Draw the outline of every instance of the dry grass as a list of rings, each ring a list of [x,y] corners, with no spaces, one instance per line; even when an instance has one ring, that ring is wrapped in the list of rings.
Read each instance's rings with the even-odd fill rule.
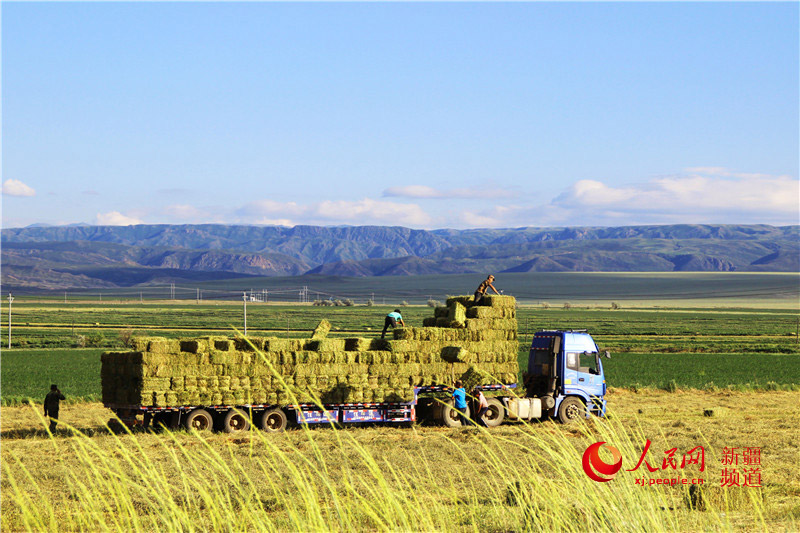
[[[550,423],[508,424],[487,432],[471,429],[369,427],[365,428],[296,430],[276,435],[257,433],[241,435],[177,433],[110,435],[103,428],[111,413],[98,404],[63,405],[61,416],[84,436],[72,436],[65,430],[50,440],[37,412],[28,407],[2,407],[2,527],[4,531],[51,528],[61,530],[129,529],[152,530],[429,530],[518,531],[523,529],[608,530],[718,530],[733,529],[796,530],[798,526],[800,486],[796,470],[800,457],[796,444],[800,439],[800,392],[634,392],[613,390],[609,395],[612,419],[566,427]],[[705,445],[707,488],[718,488],[724,447],[761,447],[763,489],[733,488],[728,491],[729,509],[721,499],[711,500],[711,510],[689,511],[683,489],[662,486],[637,487],[632,480],[642,472],[622,472],[610,483],[595,483],[582,474],[579,457],[590,443],[605,439],[622,451],[625,469],[634,467],[646,439],[651,439],[650,463],[656,463],[667,449],[676,447],[679,455],[698,445]],[[764,494],[764,500],[750,501],[750,494]],[[703,416],[711,408],[716,416]]]

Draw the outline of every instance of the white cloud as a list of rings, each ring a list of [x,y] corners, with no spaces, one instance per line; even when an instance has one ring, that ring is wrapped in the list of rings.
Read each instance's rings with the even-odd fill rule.
[[[308,224],[396,225],[420,227],[430,224],[431,218],[419,205],[377,200],[367,198],[357,201],[326,201],[305,205],[294,202],[281,203],[270,200],[262,200],[251,202],[237,211],[238,216],[245,221],[252,223],[285,225]]]
[[[12,179],[8,179],[3,184],[2,189],[2,193],[4,196],[27,197],[31,197],[36,195],[35,190],[21,181]]]
[[[420,185],[407,185],[405,186],[391,187],[384,190],[382,194],[385,197],[395,197],[425,199],[479,199],[504,198],[513,196],[513,192],[495,187],[489,188],[464,188],[440,190],[428,186]]]
[[[631,223],[671,223],[680,222],[761,223],[796,224],[800,218],[800,181],[786,176],[769,176],[761,174],[742,174],[714,168],[707,174],[696,173],[685,175],[655,178],[645,183],[616,188],[593,180],[580,180],[552,201],[551,206],[579,215],[582,220],[626,219]]]
[[[97,225],[121,226],[136,225],[144,223],[141,220],[124,215],[116,211],[105,213],[98,213],[96,217]]]
[[[758,223],[780,225],[800,223],[800,181],[791,177],[741,173],[715,167],[699,167],[680,175],[660,176],[638,183],[618,185],[592,179],[578,180],[554,198],[535,194],[515,195],[513,199],[487,198],[480,202],[456,201],[440,204],[425,204],[423,199],[440,197],[445,191],[419,185],[402,187],[396,191],[422,198],[421,202],[367,198],[356,200],[329,200],[305,203],[279,201],[271,199],[255,200],[237,208],[228,206],[198,207],[188,204],[175,204],[158,210],[111,212],[97,215],[99,224],[120,225],[139,224],[159,217],[161,223],[214,223],[279,225],[283,226],[310,225],[395,225],[418,228],[441,228],[591,226],[611,226],[647,224],[706,223],[754,224]]]

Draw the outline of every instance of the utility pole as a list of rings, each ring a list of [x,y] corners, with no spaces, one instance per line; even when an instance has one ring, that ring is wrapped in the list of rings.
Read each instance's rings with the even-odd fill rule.
[[[67,301],[67,291],[65,291],[64,294],[64,302],[66,305]]]
[[[9,311],[8,324],[8,347],[10,350],[11,346],[11,305],[14,299],[10,292],[8,298],[8,307]]]
[[[247,291],[243,292],[244,316],[244,334],[246,337],[247,333],[247,305],[246,307],[247,300],[247,296],[246,292]]]
[[[197,302],[199,305],[200,301],[200,291],[198,287],[197,289]]]

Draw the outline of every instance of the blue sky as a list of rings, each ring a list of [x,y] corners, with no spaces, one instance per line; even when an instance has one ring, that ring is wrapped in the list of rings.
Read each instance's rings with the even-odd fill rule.
[[[798,3],[107,3],[2,3],[2,226],[19,227],[31,224],[240,223],[245,224],[400,225],[418,228],[445,228],[702,223],[799,224]]]

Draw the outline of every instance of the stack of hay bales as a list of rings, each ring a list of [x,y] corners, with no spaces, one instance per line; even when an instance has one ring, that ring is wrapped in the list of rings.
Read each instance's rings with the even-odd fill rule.
[[[393,340],[357,338],[326,338],[331,325],[325,320],[316,329],[311,339],[247,338],[210,337],[194,339],[135,338],[131,352],[111,352],[102,354],[102,379],[103,401],[106,405],[163,407],[183,405],[211,406],[218,405],[287,405],[293,403],[370,403],[408,401],[413,398],[413,386],[450,384],[460,378],[469,387],[490,383],[517,383],[517,327],[514,298],[509,296],[487,296],[476,306],[467,295],[447,299],[447,306],[435,309],[434,317],[425,319],[423,327],[395,328]]]

